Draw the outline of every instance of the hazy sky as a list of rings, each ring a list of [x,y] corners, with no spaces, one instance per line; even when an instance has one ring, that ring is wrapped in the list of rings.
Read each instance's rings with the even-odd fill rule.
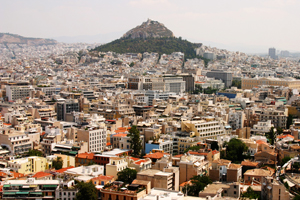
[[[8,32],[18,34],[24,36],[50,38],[61,36],[72,36],[106,34],[118,32],[124,32],[140,24],[149,18],[161,22],[174,33],[176,37],[180,36],[193,42],[202,42],[206,45],[216,46],[220,48],[228,47],[231,50],[242,50],[250,52],[267,52],[267,47],[274,47],[279,50],[300,51],[300,27],[299,23],[300,15],[300,0],[180,0],[108,0],[104,1],[100,0],[0,0],[0,32]]]

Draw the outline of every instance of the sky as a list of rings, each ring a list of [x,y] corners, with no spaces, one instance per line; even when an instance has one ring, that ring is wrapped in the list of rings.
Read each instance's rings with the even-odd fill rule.
[[[274,47],[278,50],[300,51],[300,27],[298,21],[300,18],[300,0],[178,0],[67,0],[0,0],[0,32],[7,32],[17,34],[28,37],[51,38],[62,38],[62,36],[77,38],[87,37],[96,41],[95,36],[100,38],[99,41],[108,42],[119,37],[124,33],[145,21],[149,18],[162,23],[173,32],[176,37],[181,37],[192,42],[201,42],[205,45],[228,49],[234,51],[242,51],[248,53],[267,53],[269,47]]]

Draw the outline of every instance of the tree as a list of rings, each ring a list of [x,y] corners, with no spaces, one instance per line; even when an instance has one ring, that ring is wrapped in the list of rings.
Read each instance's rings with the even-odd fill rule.
[[[134,65],[134,62],[132,62],[128,65],[131,67],[135,66]]]
[[[97,190],[94,184],[93,184],[92,181],[86,183],[84,182],[78,182],[76,185],[76,189],[77,187],[78,191],[76,195],[76,200],[97,200],[98,198],[97,194]]]
[[[293,199],[294,200],[300,200],[300,195],[296,195]]]
[[[276,139],[276,134],[274,130],[274,127],[271,127],[270,131],[266,133],[266,136],[269,141],[271,145],[273,145]]]
[[[241,89],[241,81],[237,80],[233,80],[232,82],[232,86],[237,87],[239,89]]]
[[[199,146],[191,146],[193,147],[189,147],[183,152],[186,153],[189,151],[197,151],[201,149],[201,147]]]
[[[294,172],[298,172],[299,168],[300,168],[300,164],[298,162],[294,162],[296,163],[293,163],[292,167],[294,171]]]
[[[241,140],[234,138],[229,141],[229,142],[225,144],[226,146],[226,154],[225,159],[231,160],[232,161],[236,163],[238,163],[242,161],[246,158],[247,158],[247,155],[244,154],[248,151],[248,148]]]
[[[34,149],[30,150],[25,154],[28,154],[28,156],[41,156],[39,157],[43,156],[43,153],[41,151]]]
[[[128,135],[130,138],[130,147],[133,151],[132,156],[137,157],[139,157],[141,155],[142,145],[142,140],[140,139],[140,135],[139,131],[136,126],[132,126],[130,130],[129,129],[129,133]]]
[[[198,175],[191,178],[191,183],[193,184],[189,185],[187,184],[183,189],[183,193],[188,195],[189,196],[194,196],[198,197],[199,196],[199,192],[203,190],[207,185],[212,183],[212,182],[208,176],[202,176]]]
[[[134,179],[136,179],[137,173],[137,171],[133,169],[127,168],[117,173],[118,179],[118,181],[121,181],[125,183],[126,184],[131,184]]]
[[[276,130],[277,135],[281,135],[283,133],[283,129],[280,127],[278,127],[276,128],[277,132]]]
[[[260,200],[261,198],[260,192],[256,192],[250,187],[248,187],[247,190],[247,192],[242,194],[241,197],[243,197],[249,199],[258,199]]]
[[[289,126],[293,124],[293,116],[292,115],[288,115],[286,127],[288,129],[291,127]]]
[[[282,166],[286,163],[292,158],[288,156],[289,157],[284,157],[281,161],[281,166]]]
[[[57,157],[56,159],[52,161],[52,167],[56,169],[56,170],[61,169],[63,165],[63,161],[61,157]]]

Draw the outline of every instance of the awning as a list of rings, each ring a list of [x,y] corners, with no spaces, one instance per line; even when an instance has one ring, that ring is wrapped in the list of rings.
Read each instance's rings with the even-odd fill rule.
[[[4,184],[3,188],[4,187],[10,187],[10,185],[8,184]]]
[[[42,195],[42,192],[30,192],[30,194],[38,195]]]
[[[30,185],[30,187],[38,187],[38,185]]]
[[[56,188],[58,186],[56,185],[43,185],[43,187],[47,187]]]
[[[4,195],[13,195],[17,192],[4,192]]]
[[[70,151],[69,154],[74,154],[75,155],[79,153],[76,151]]]
[[[28,194],[30,193],[28,192],[22,192],[18,191],[20,192],[16,192],[16,194],[25,194],[23,195]]]
[[[22,184],[12,184],[12,186],[22,186]]]

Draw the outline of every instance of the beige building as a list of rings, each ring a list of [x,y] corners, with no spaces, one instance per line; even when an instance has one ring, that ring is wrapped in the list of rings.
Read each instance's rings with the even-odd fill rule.
[[[7,167],[11,169],[16,172],[25,174],[34,173],[42,171],[44,171],[51,168],[52,164],[52,161],[48,161],[47,159],[43,157],[32,156],[30,157],[24,158],[8,161],[8,163]]]
[[[78,129],[77,134],[77,141],[81,141],[88,142],[88,151],[91,152],[103,152],[106,146],[106,144],[107,132],[106,134],[107,129],[106,125],[103,123],[102,123],[99,125],[87,126],[81,129]]]
[[[189,121],[183,121],[181,125],[182,132],[183,131],[190,132],[194,132],[196,137],[200,137],[200,139],[217,139],[218,136],[226,135],[227,133],[225,127],[225,123],[222,121],[217,120],[213,117],[206,117],[205,120]]]
[[[258,77],[254,78],[243,78],[242,81],[241,86],[242,84],[242,89],[251,89],[254,87],[258,87],[262,85],[273,86],[279,86],[288,87],[292,89],[300,89],[300,80],[295,79],[290,77],[284,79],[280,78],[269,78],[261,77]]]
[[[184,155],[180,157],[179,168],[180,176],[179,184],[188,181],[194,176],[207,174],[208,170],[208,163],[209,162],[205,161],[204,156],[185,155]]]
[[[106,175],[114,176],[114,179],[117,180],[118,176],[117,177],[117,173],[127,168],[128,167],[128,163],[126,162],[125,158],[115,157],[111,157],[110,160],[109,164],[106,164]]]
[[[0,142],[1,146],[6,146],[12,154],[21,154],[27,152],[31,149],[33,148],[33,143],[29,137],[23,132],[16,131],[12,128],[6,128],[1,130],[0,129],[1,134],[0,132]]]
[[[286,200],[290,199],[289,194],[284,185],[279,183],[271,177],[264,177],[262,178],[261,191],[261,199],[268,200]]]
[[[137,180],[151,181],[151,188],[159,188],[171,190],[175,190],[176,187],[177,191],[179,188],[179,184],[178,184],[174,181],[175,178],[172,172],[164,172],[160,170],[154,169],[149,169],[139,172],[137,175]],[[176,186],[175,186],[176,184],[178,185]]]

